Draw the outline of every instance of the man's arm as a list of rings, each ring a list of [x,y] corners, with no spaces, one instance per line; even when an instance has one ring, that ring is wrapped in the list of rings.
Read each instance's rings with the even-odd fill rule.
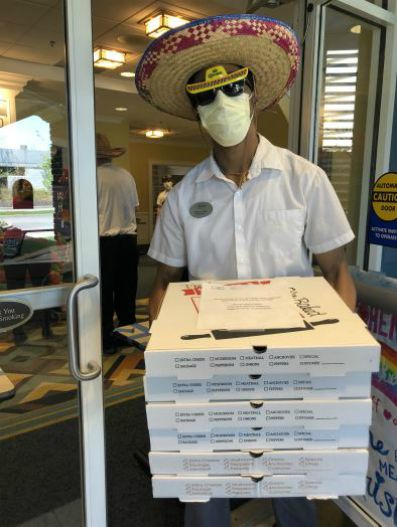
[[[181,280],[184,268],[182,267],[173,267],[166,264],[158,263],[157,273],[152,291],[149,300],[149,319],[150,323],[157,318],[167,287],[170,282],[176,282]]]
[[[343,246],[337,249],[323,253],[314,255],[315,259],[323,273],[324,277],[334,288],[339,294],[346,304],[354,311],[356,306],[356,289],[352,278],[348,269]]]

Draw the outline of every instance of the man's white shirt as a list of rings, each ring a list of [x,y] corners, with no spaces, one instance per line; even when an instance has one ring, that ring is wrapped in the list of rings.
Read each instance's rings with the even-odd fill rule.
[[[99,228],[100,236],[115,236],[121,234],[135,234],[137,229],[135,209],[139,204],[138,196],[136,186],[134,179],[128,171],[118,166],[107,163],[97,167],[98,194],[99,222]]]
[[[235,183],[224,176],[212,156],[206,159],[190,171],[169,193],[156,225],[148,254],[153,258],[167,265],[178,267],[188,266],[191,279],[210,279],[251,278],[282,276],[311,276],[313,272],[308,251],[317,254],[333,250],[350,242],[354,236],[339,200],[325,172],[319,167],[287,150],[275,146],[261,136],[258,147],[250,168],[247,182],[239,189]]]

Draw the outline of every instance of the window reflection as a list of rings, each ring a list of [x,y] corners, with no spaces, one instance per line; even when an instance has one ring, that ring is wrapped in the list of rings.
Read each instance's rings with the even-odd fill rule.
[[[373,129],[375,92],[378,68],[370,67],[374,59],[378,65],[379,35],[380,29],[354,17],[327,7],[323,63],[324,67],[321,99],[318,150],[318,163],[327,173],[338,195],[356,235],[356,239],[348,247],[348,263],[356,263],[357,243],[359,232],[362,187],[366,185],[370,178],[370,173],[364,173],[364,167],[369,165],[369,157],[371,153],[371,146],[368,142],[367,131]]]
[[[56,284],[72,280],[71,249],[71,221],[70,212],[68,159],[66,148],[53,144],[51,136],[51,123],[36,115],[30,115],[25,118],[11,123],[0,129],[0,255],[3,269],[0,275],[0,289],[16,289]],[[13,103],[17,108],[19,99],[15,97]]]

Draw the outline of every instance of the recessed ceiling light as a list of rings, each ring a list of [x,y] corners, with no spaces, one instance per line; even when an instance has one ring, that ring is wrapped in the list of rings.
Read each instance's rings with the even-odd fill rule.
[[[131,78],[135,77],[135,73],[133,72],[127,71],[123,71],[125,72],[121,72],[120,75],[127,78]]]
[[[120,112],[124,112],[128,110],[128,108],[126,107],[115,107],[115,110]]]
[[[109,69],[113,69],[117,68],[122,65],[126,63],[126,53],[114,50],[102,48],[96,48],[94,51],[94,66],[97,67]]]
[[[155,130],[150,130],[146,131],[145,135],[149,138],[156,139],[164,137],[164,131],[159,129],[153,129]]]
[[[185,24],[190,21],[181,16],[177,16],[161,11],[160,12],[146,20],[144,23],[146,28],[146,35],[152,38],[156,38],[163,34],[171,29],[178,27]]]

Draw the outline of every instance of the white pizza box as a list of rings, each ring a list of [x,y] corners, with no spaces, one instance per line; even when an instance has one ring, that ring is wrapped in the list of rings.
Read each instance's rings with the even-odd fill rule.
[[[152,451],[209,451],[251,449],[308,449],[367,448],[369,439],[369,426],[362,425],[356,426],[344,425],[334,429],[310,429],[300,426],[283,428],[275,426],[269,427],[214,428],[193,432],[180,432],[174,428],[150,430],[150,443]]]
[[[179,379],[175,377],[152,377],[144,376],[144,382],[145,398],[147,402],[201,402],[205,401],[248,400],[265,398],[270,399],[300,398],[311,399],[366,398],[370,397],[371,385],[371,372],[354,372],[339,376],[315,377],[309,373],[293,374],[255,375],[218,375],[205,379]]]
[[[309,373],[315,376],[325,376],[344,375],[350,372],[378,371],[380,346],[367,330],[362,320],[348,308],[328,283],[322,277],[273,279],[286,281],[294,293],[304,319],[304,326],[297,328],[245,330],[205,330],[197,328],[200,283],[175,283],[169,284],[158,318],[151,326],[151,336],[145,352],[146,376],[151,377],[176,377],[180,379],[205,379],[217,375]]]
[[[169,324],[173,324],[177,321],[179,325],[188,325],[196,327],[197,317],[199,310],[202,284],[208,282],[212,284],[241,286],[243,290],[246,285],[278,285],[289,288],[291,292],[291,297],[303,316],[308,322],[315,321],[320,321],[327,318],[349,319],[353,314],[351,310],[326,280],[322,277],[305,277],[293,276],[267,279],[229,280],[217,281],[211,280],[203,281],[177,282],[169,284],[157,320]]]
[[[157,498],[178,498],[182,501],[191,502],[205,502],[212,498],[228,498],[305,497],[322,499],[327,498],[335,498],[345,495],[365,495],[366,477],[364,472],[363,474],[345,474],[327,479],[321,474],[295,475],[278,475],[265,477],[219,476],[202,477],[196,476],[169,476],[163,475],[153,476],[152,480],[153,496]]]
[[[336,450],[267,450],[205,452],[201,451],[187,452],[149,452],[149,460],[152,474],[161,475],[200,475],[204,476],[239,475],[287,475],[317,473],[323,474],[325,478],[335,477],[340,474],[366,474],[368,463],[368,449],[338,449]]]
[[[212,427],[269,427],[273,426],[282,427],[302,426],[312,429],[334,429],[342,425],[370,425],[371,421],[372,401],[367,399],[315,400],[277,400],[212,402],[200,403],[147,403],[146,411],[149,430],[174,428],[181,432],[198,431],[207,430]]]

